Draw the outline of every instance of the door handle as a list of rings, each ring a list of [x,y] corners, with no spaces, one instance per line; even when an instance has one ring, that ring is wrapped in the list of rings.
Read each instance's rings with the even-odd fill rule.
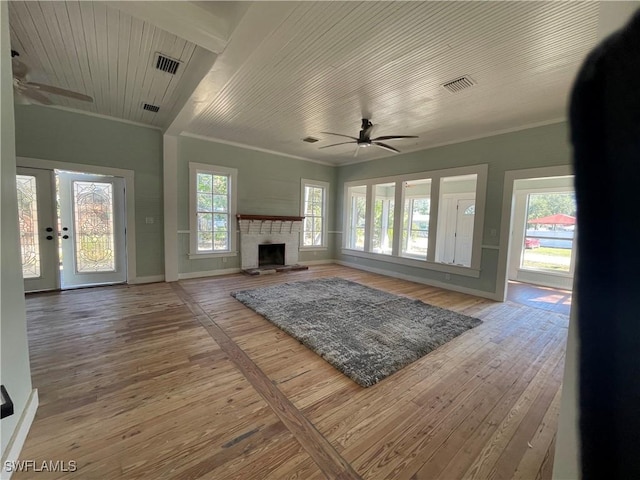
[[[69,237],[69,236],[65,234],[65,235],[62,236],[63,239],[68,239]]]
[[[53,230],[53,228],[51,227],[47,227],[46,230],[46,232],[52,232]]]
[[[46,237],[47,240],[52,240],[53,238],[53,236],[49,235],[47,236]]]

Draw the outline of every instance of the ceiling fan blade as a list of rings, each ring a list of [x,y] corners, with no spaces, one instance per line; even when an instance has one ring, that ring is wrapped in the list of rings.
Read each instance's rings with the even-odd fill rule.
[[[318,148],[321,149],[322,149],[335,146],[347,144],[357,143],[357,141],[351,141],[349,142],[345,142],[334,144],[323,146]]]
[[[45,92],[53,94],[67,97],[79,100],[89,102],[94,102],[93,98],[87,95],[53,86],[39,83],[35,82],[26,82],[25,85],[33,89],[36,89]]]
[[[356,158],[357,158],[360,148],[361,147],[357,146],[354,153],[353,157]]]
[[[393,147],[392,147],[381,142],[373,141],[372,142],[373,144],[378,146],[386,150],[396,153],[401,153],[401,152]]]
[[[392,135],[390,136],[381,136],[370,140],[373,140],[371,141],[388,140],[396,139],[409,138],[419,138],[418,136],[400,135]]]
[[[357,141],[359,139],[356,137],[350,136],[337,133],[329,132],[319,132],[323,134],[328,134],[332,135],[339,136],[352,139]]]
[[[29,70],[26,64],[14,57],[12,60],[12,69],[14,77],[21,79],[25,78]]]
[[[53,104],[50,99],[36,90],[30,89],[24,89],[19,92],[23,96],[33,100],[40,104],[45,105],[51,105]]]

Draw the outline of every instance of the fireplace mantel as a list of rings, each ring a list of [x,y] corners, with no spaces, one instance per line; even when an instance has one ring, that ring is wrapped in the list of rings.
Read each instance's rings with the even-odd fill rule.
[[[298,216],[284,216],[262,215],[240,214],[236,214],[238,220],[247,220],[270,221],[284,221],[282,222],[290,221],[292,222],[297,221],[301,221],[306,217]]]

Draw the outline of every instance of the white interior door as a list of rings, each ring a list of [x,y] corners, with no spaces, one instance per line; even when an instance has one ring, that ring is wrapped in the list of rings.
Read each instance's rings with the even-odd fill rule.
[[[68,288],[105,284],[124,283],[127,277],[126,266],[126,242],[124,188],[124,179],[117,177],[62,172],[58,172],[59,181],[61,250],[62,256],[62,273],[61,288]]]
[[[58,244],[54,179],[53,171],[49,170],[18,167],[17,172],[17,186],[18,210],[24,286],[26,292],[53,290],[59,288],[59,276]]]

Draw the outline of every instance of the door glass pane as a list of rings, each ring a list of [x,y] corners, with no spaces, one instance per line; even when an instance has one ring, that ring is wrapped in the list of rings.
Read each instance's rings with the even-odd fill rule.
[[[535,270],[568,273],[570,269],[574,242],[576,218],[576,201],[574,192],[563,192],[561,193],[541,193],[529,194],[527,200],[527,217],[526,233],[521,258],[521,268]]]
[[[75,240],[76,272],[81,273],[115,271],[113,208],[113,187],[111,183],[96,182],[74,181],[73,186],[75,222]]]
[[[17,175],[17,189],[18,211],[23,274],[23,278],[40,278],[40,263],[39,244],[36,187],[36,177],[27,175]]]

